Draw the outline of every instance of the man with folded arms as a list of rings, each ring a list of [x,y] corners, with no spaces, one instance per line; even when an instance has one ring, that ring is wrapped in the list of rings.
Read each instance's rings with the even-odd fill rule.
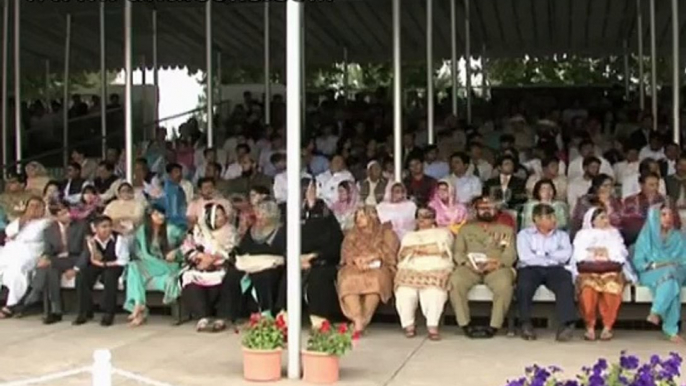
[[[513,228],[496,222],[496,215],[497,211],[493,203],[485,197],[478,197],[474,202],[476,213],[476,220],[463,226],[457,235],[455,241],[453,257],[457,267],[451,277],[450,301],[455,311],[457,323],[469,338],[492,338],[502,326],[513,296],[513,285],[515,274],[513,267],[516,258],[515,245],[515,237]],[[489,327],[479,327],[471,325],[468,300],[469,291],[476,285],[484,283],[493,292],[493,303],[490,323]]]
[[[521,337],[526,340],[535,340],[536,336],[531,321],[531,312],[535,293],[540,286],[544,285],[555,294],[557,318],[560,324],[556,337],[558,341],[570,341],[573,336],[574,324],[577,319],[574,297],[574,286],[569,264],[573,251],[568,234],[564,231],[557,229],[555,210],[549,204],[539,204],[534,207],[532,216],[534,225],[519,232],[517,238],[517,248],[519,255],[517,278],[517,299],[519,307],[519,316],[522,323]]]

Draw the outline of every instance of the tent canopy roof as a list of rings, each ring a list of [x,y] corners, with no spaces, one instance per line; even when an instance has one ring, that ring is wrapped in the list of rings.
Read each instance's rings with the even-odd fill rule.
[[[636,30],[637,0],[471,0],[471,54],[492,57],[518,57],[526,54],[538,56],[564,53],[595,56],[622,55],[625,39],[631,52],[636,52],[637,33],[643,33],[646,56],[650,51],[648,0],[643,2],[643,31]],[[305,3],[305,29],[306,63],[323,65],[342,60],[345,46],[351,62],[390,62],[392,58],[392,0],[314,0]],[[99,2],[94,2],[37,0],[32,2],[21,1],[21,40],[22,70],[43,74],[46,59],[54,72],[63,67],[67,13],[72,14],[72,67],[74,71],[99,69]],[[152,9],[158,9],[158,59],[161,67],[187,66],[192,69],[205,69],[205,7],[202,1],[142,1],[133,3],[133,66],[152,65]],[[215,50],[221,52],[223,65],[263,66],[264,2],[218,0],[213,3],[213,43]],[[426,60],[426,0],[401,0],[402,62],[421,62]],[[109,70],[123,67],[123,1],[106,2],[106,61]],[[450,0],[434,0],[434,60],[450,59]],[[272,65],[279,69],[285,62],[285,0],[270,2],[271,51]],[[658,55],[671,55],[671,0],[655,0]],[[465,0],[456,0],[458,55],[463,55],[465,47]],[[682,46],[686,46],[686,6],[681,5],[679,18]],[[13,32],[10,27],[11,49]],[[10,25],[13,18],[10,9]]]

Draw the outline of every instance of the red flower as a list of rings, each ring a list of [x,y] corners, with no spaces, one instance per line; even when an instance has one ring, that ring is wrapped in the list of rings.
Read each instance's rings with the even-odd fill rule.
[[[282,314],[279,314],[276,319],[275,323],[277,328],[281,330],[282,330],[286,327],[286,323],[284,318]]]
[[[352,336],[352,340],[355,341],[359,340],[361,336],[361,332],[359,331],[355,331]]]
[[[256,326],[259,322],[261,318],[261,315],[257,313],[255,313],[250,316],[249,324],[251,328],[252,327]]]
[[[330,332],[331,328],[331,325],[329,321],[325,320],[324,320],[320,328],[320,332],[325,333],[326,333]]]
[[[341,324],[338,329],[338,331],[340,334],[344,334],[348,332],[348,326],[345,324]]]

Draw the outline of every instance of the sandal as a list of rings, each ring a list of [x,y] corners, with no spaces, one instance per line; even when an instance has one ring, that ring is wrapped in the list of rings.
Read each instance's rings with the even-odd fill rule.
[[[432,341],[440,341],[441,339],[441,337],[438,331],[437,330],[435,331],[429,331],[428,334],[428,339]]]
[[[14,313],[10,308],[6,307],[2,307],[4,308],[0,309],[0,319],[5,319],[12,318],[14,315]]]
[[[670,342],[683,345],[686,341],[685,342],[684,338],[679,335],[675,335],[669,338]]]
[[[414,338],[416,335],[416,330],[414,326],[410,327],[408,327],[404,329],[404,335],[405,333],[406,338]]]
[[[197,322],[196,327],[196,331],[199,332],[208,332],[212,329],[208,328],[210,327],[210,323],[209,319],[205,318],[202,318]]]
[[[603,341],[608,341],[612,340],[614,335],[613,334],[612,330],[607,329],[603,329],[600,336],[600,340]]]
[[[224,331],[227,328],[226,323],[222,320],[215,320],[212,324],[211,328],[211,332],[215,333],[218,332]]]
[[[595,341],[596,339],[596,335],[595,330],[587,330],[584,335],[584,340],[589,341]]]

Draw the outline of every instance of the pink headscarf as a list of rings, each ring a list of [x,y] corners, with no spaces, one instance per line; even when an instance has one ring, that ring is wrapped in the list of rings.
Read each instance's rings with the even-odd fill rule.
[[[440,198],[438,189],[436,189],[428,205],[436,211],[436,222],[438,226],[445,227],[461,223],[467,218],[468,212],[464,205],[456,201],[456,197],[454,188],[448,180],[444,179],[439,181],[438,186],[445,184],[448,188],[448,202],[446,203]]]
[[[330,208],[335,215],[343,215],[349,212],[356,210],[359,205],[359,193],[357,187],[355,183],[351,181],[344,181],[339,184],[339,187],[343,187],[348,193],[348,200],[346,201],[341,200],[340,194],[338,200],[333,203]]]

